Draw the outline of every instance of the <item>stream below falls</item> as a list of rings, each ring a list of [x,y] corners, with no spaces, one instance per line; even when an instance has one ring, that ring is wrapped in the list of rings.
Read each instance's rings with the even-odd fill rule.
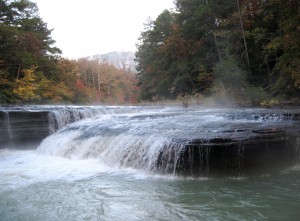
[[[300,189],[299,134],[300,124],[298,110],[288,110],[241,109],[233,110],[228,109],[170,108],[154,108],[139,108],[132,110],[97,114],[66,125],[47,137],[36,147],[21,149],[13,148],[13,134],[11,141],[12,145],[0,149],[0,221],[48,221],[99,220],[103,221],[156,220],[196,220],[298,220],[300,216]],[[218,164],[211,161],[229,156],[228,152],[235,156],[229,160]],[[264,154],[261,159],[254,158],[252,153]],[[218,152],[223,146],[227,148],[225,152]],[[282,145],[290,150],[281,152]],[[270,161],[263,165],[263,170],[259,165],[265,161]],[[273,151],[277,153],[268,159]],[[281,160],[287,156],[287,163]],[[255,159],[257,164],[250,164]]]

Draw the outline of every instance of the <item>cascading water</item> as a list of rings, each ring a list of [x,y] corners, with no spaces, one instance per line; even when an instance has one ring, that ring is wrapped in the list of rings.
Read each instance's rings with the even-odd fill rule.
[[[13,143],[13,135],[11,129],[10,121],[9,117],[9,113],[6,111],[4,112],[5,118],[5,122],[7,130],[8,141],[8,145],[14,146]]]
[[[298,220],[300,200],[300,165],[298,160],[300,147],[300,135],[299,113],[295,110],[271,110],[249,109],[225,110],[190,108],[184,109],[173,107],[97,107],[92,111],[93,107],[41,107],[37,106],[0,110],[0,141],[8,139],[10,129],[12,141],[22,140],[19,145],[24,145],[24,138],[31,139],[40,134],[40,139],[45,138],[39,146],[35,145],[25,150],[9,148],[9,144],[0,150],[0,221],[28,220],[43,221],[100,220],[106,221],[125,220],[176,220],[259,220]],[[52,122],[53,133],[49,136],[49,122]],[[281,161],[285,158],[289,160],[288,165]],[[250,168],[257,173],[243,171]],[[260,170],[263,165],[271,170]],[[228,173],[232,169],[236,173]]]
[[[124,107],[114,106],[23,106],[19,107],[8,107],[0,108],[0,119],[3,123],[0,124],[0,130],[4,134],[0,139],[0,148],[10,147],[23,149],[26,148],[35,148],[40,143],[42,139],[71,123],[84,119],[102,115],[111,114],[125,113],[138,112],[140,108],[131,106]]]
[[[137,111],[137,107],[127,107],[107,106],[109,107],[103,106],[93,106],[89,107],[85,106],[64,106],[53,109],[54,108],[49,109],[48,119],[49,123],[49,130],[50,134],[51,134],[60,129],[71,123],[78,121],[82,119],[91,118],[100,115],[112,114],[116,114],[124,112],[129,113],[133,111]]]
[[[174,160],[172,156],[177,155],[181,151],[170,144],[174,141],[157,133],[149,134],[149,130],[155,131],[155,124],[151,123],[151,119],[145,119],[144,125],[140,125],[141,119],[123,115],[119,116],[113,115],[107,115],[96,119],[78,122],[71,125],[59,132],[45,139],[37,150],[40,153],[72,158],[96,158],[110,166],[130,167],[143,169],[147,171],[151,171],[156,169],[158,155],[162,152],[166,155],[170,152],[167,160],[167,164],[163,170],[173,170]]]
[[[259,118],[251,116],[246,118],[237,114],[232,115],[229,110],[218,111],[172,109],[164,109],[154,111],[147,110],[141,113],[104,115],[88,120],[80,121],[70,125],[53,135],[45,139],[37,149],[39,153],[70,158],[84,159],[91,158],[97,159],[107,165],[112,166],[139,169],[150,172],[195,175],[208,174],[211,169],[235,169],[240,170],[252,164],[259,163],[251,151],[253,149],[258,155],[265,154],[274,146],[274,154],[295,155],[298,144],[290,148],[280,148],[280,146],[285,145],[291,140],[290,136],[299,137],[299,126],[297,121],[283,119],[280,114],[268,115],[264,113]],[[290,130],[287,134],[281,132],[287,125],[293,130],[294,136]],[[247,155],[254,157],[256,161],[251,162],[251,158],[245,159]],[[274,155],[270,150],[269,156]]]

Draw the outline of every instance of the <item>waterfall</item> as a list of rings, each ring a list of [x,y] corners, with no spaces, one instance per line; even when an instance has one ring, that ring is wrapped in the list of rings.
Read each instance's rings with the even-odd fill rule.
[[[145,112],[126,114],[104,114],[92,120],[87,119],[73,123],[45,139],[38,148],[38,153],[62,157],[83,159],[94,158],[112,167],[122,167],[139,169],[150,172],[178,175],[206,175],[215,171],[220,168],[239,173],[245,168],[259,165],[278,158],[288,156],[287,149],[295,155],[295,147],[298,139],[288,131],[289,135],[281,129],[282,125],[294,125],[299,131],[299,126],[296,121],[286,121],[276,118],[265,117],[260,121],[251,117],[246,118],[239,116],[234,120],[222,113],[193,112],[156,110],[152,113],[147,110]]]
[[[161,124],[157,125],[155,121],[161,118],[148,114],[144,115],[134,114],[130,115],[126,114],[113,115],[102,115],[101,117],[91,120],[88,119],[73,123],[56,133],[46,138],[38,147],[37,152],[44,154],[70,158],[77,158],[81,159],[92,158],[98,159],[102,162],[113,167],[127,167],[141,169],[147,171],[163,173],[171,173],[176,174],[179,167],[180,159],[183,150],[185,146],[185,141],[177,140],[164,135],[160,130],[160,126],[165,127]]]
[[[138,110],[137,107],[131,107],[109,106],[74,106],[68,107],[70,106],[67,106],[63,107],[53,108],[49,110],[48,118],[49,130],[49,134],[53,134],[56,131],[64,127],[69,124],[83,119],[90,118],[102,115],[110,114],[129,113],[135,112]]]
[[[143,137],[125,133],[116,135],[117,136],[108,135],[91,137],[87,137],[78,131],[67,131],[55,134],[45,139],[37,149],[38,152],[44,154],[70,158],[77,158],[82,159],[93,158],[98,159],[102,162],[112,167],[128,167],[148,171],[168,173],[172,170],[175,174],[176,162],[176,157],[173,157],[179,155],[181,149],[175,148],[171,141],[162,137],[153,136]],[[163,156],[159,157],[162,153],[163,153]]]
[[[98,117],[104,115],[127,113],[132,113],[140,111],[140,108],[131,106],[54,106],[15,106],[9,107],[0,108],[0,148],[13,147],[19,149],[35,149],[40,142],[47,136],[52,134],[70,124],[80,120]]]
[[[300,154],[300,135],[299,114],[295,111],[288,112],[280,111],[258,110],[194,109],[150,107],[88,106],[35,106],[33,107],[21,107],[10,110],[0,110],[0,117],[3,119],[0,126],[3,135],[0,138],[0,145],[2,149],[11,146],[22,149],[25,145],[41,154],[68,158],[83,159],[94,158],[111,167],[130,168],[139,169],[153,173],[180,175],[190,175],[194,176],[211,174],[223,170],[240,172],[248,168],[253,168],[270,163],[277,164],[284,159],[291,163],[298,159]]]
[[[13,139],[13,134],[11,128],[9,113],[6,111],[4,111],[5,118],[6,132],[7,130],[8,144],[11,148],[12,147],[14,146]]]

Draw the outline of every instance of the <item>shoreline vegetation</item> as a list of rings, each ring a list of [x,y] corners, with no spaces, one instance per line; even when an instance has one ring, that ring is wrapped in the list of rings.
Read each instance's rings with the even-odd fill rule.
[[[135,56],[136,71],[129,67],[123,59],[116,66],[95,56],[71,60],[62,57],[60,49],[54,46],[55,41],[51,36],[51,32],[38,13],[38,5],[28,0],[1,0],[0,5],[0,104],[5,105],[39,104],[120,105],[166,104],[186,107],[196,105],[202,106],[257,107],[300,107],[300,101],[300,18],[298,1],[290,0],[272,0],[268,1],[248,0],[232,0],[228,2],[217,0],[174,0],[174,11],[164,10],[156,19],[147,21],[139,39]]]
[[[259,105],[252,105],[249,101],[243,102],[238,102],[226,100],[227,101],[215,99],[210,97],[210,98],[203,99],[201,100],[197,100],[197,98],[187,98],[189,99],[184,98],[183,100],[164,100],[147,102],[145,101],[135,104],[139,106],[141,105],[144,106],[176,106],[186,108],[192,107],[207,108],[256,108],[279,109],[300,109],[300,102],[297,100],[281,101],[273,100],[270,102],[264,102]]]
[[[253,106],[272,106],[289,101],[299,103],[300,91],[300,37],[299,33],[300,25],[299,2],[292,0],[272,0],[268,1],[248,0],[235,0],[229,1],[211,0],[207,1],[197,0],[177,0],[173,2],[177,8],[173,11],[164,10],[155,21],[149,20],[140,38],[136,55],[138,76],[140,85],[140,95],[143,100],[162,100],[166,98],[183,99],[190,97],[198,99],[218,101],[219,105],[232,102],[238,104]]]
[[[51,105],[52,106],[73,106],[71,105],[78,106],[154,106],[171,107],[194,108],[215,108],[219,109],[222,108],[226,109],[231,108],[254,108],[277,109],[300,109],[300,101],[295,99],[296,100],[283,100],[279,101],[275,100],[271,100],[270,102],[263,102],[258,105],[254,105],[249,101],[237,102],[233,100],[219,100],[218,98],[208,97],[210,98],[200,99],[190,96],[186,98],[181,97],[175,100],[171,100],[163,99],[165,100],[147,101],[142,101],[135,103],[114,103],[110,102],[92,103],[35,103],[18,103],[4,104],[0,104],[0,108],[7,107],[35,106]]]

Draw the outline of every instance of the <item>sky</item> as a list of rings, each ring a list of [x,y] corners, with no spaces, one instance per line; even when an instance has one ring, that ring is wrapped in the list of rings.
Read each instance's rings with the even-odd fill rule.
[[[174,8],[173,0],[86,0],[82,1],[76,0],[31,0],[36,3],[39,9],[39,13],[44,22],[48,23],[48,29],[54,29],[52,32],[52,37],[56,42],[55,46],[59,48],[63,51],[63,56],[72,59],[99,54],[103,54],[114,51],[136,51],[136,44],[141,33],[144,29],[144,24],[149,17],[154,21],[163,10]]]

